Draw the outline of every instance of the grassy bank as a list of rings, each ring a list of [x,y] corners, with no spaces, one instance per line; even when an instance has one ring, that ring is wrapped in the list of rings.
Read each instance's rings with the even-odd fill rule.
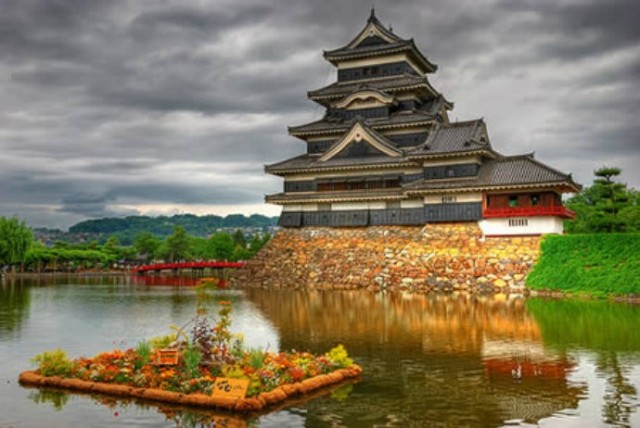
[[[629,233],[625,234],[592,234],[570,235],[551,235],[544,238],[541,245],[541,257],[527,278],[527,286],[533,289],[546,289],[572,293],[599,296],[626,295],[640,295],[640,233]]]

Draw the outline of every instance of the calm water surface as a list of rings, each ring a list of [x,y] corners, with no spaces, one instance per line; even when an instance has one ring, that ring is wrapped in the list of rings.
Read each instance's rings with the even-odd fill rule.
[[[361,382],[336,389],[312,401],[295,403],[266,415],[246,420],[225,415],[100,397],[24,388],[17,383],[18,372],[31,368],[30,357],[45,350],[64,348],[71,356],[92,355],[115,347],[133,347],[138,340],[168,333],[170,324],[183,325],[193,317],[196,304],[193,288],[162,279],[152,284],[120,277],[7,282],[0,284],[0,427],[135,426],[218,426],[251,427],[484,427],[519,426],[572,427],[628,426],[640,427],[640,307],[604,302],[504,299],[465,296],[409,295],[360,292],[274,291],[256,290],[219,292],[234,302],[232,331],[244,332],[247,346],[274,349],[291,349],[323,352],[342,342],[365,371]]]

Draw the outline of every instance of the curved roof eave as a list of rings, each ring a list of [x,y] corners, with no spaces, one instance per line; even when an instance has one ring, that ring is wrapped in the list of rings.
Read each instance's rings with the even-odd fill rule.
[[[509,190],[532,189],[544,187],[548,188],[553,187],[566,186],[567,189],[578,191],[581,186],[571,181],[557,181],[555,182],[533,183],[505,184],[499,185],[481,185],[475,186],[471,185],[465,187],[433,189],[404,189],[405,193],[414,195],[425,194],[458,193],[462,192],[483,191],[504,191]]]
[[[289,174],[312,173],[325,172],[346,171],[350,171],[363,169],[367,170],[383,168],[384,169],[388,169],[411,166],[414,167],[416,166],[415,162],[409,161],[401,161],[403,162],[398,162],[374,164],[355,165],[351,166],[347,165],[341,166],[306,167],[303,168],[281,169],[265,167],[265,172],[279,176],[285,176]]]

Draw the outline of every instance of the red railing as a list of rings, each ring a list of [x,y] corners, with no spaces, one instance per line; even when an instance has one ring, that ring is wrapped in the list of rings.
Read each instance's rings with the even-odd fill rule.
[[[533,206],[529,207],[521,207],[499,208],[485,208],[483,212],[483,217],[486,218],[511,217],[543,216],[557,216],[567,218],[575,218],[575,213],[563,206]]]
[[[133,272],[137,273],[153,271],[187,269],[221,268],[240,268],[244,266],[244,262],[211,261],[199,261],[197,262],[188,262],[166,263],[162,263],[139,266],[133,269]]]

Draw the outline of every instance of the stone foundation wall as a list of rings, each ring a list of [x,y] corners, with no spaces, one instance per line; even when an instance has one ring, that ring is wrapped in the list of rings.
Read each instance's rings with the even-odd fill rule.
[[[412,291],[443,291],[466,290],[477,292],[523,292],[525,276],[538,258],[540,237],[503,237],[483,239],[480,228],[475,223],[429,224],[423,227],[399,226],[385,226],[362,228],[309,228],[281,230],[246,266],[235,274],[231,281],[233,286],[264,287],[351,289],[357,288],[376,289],[404,289]]]

